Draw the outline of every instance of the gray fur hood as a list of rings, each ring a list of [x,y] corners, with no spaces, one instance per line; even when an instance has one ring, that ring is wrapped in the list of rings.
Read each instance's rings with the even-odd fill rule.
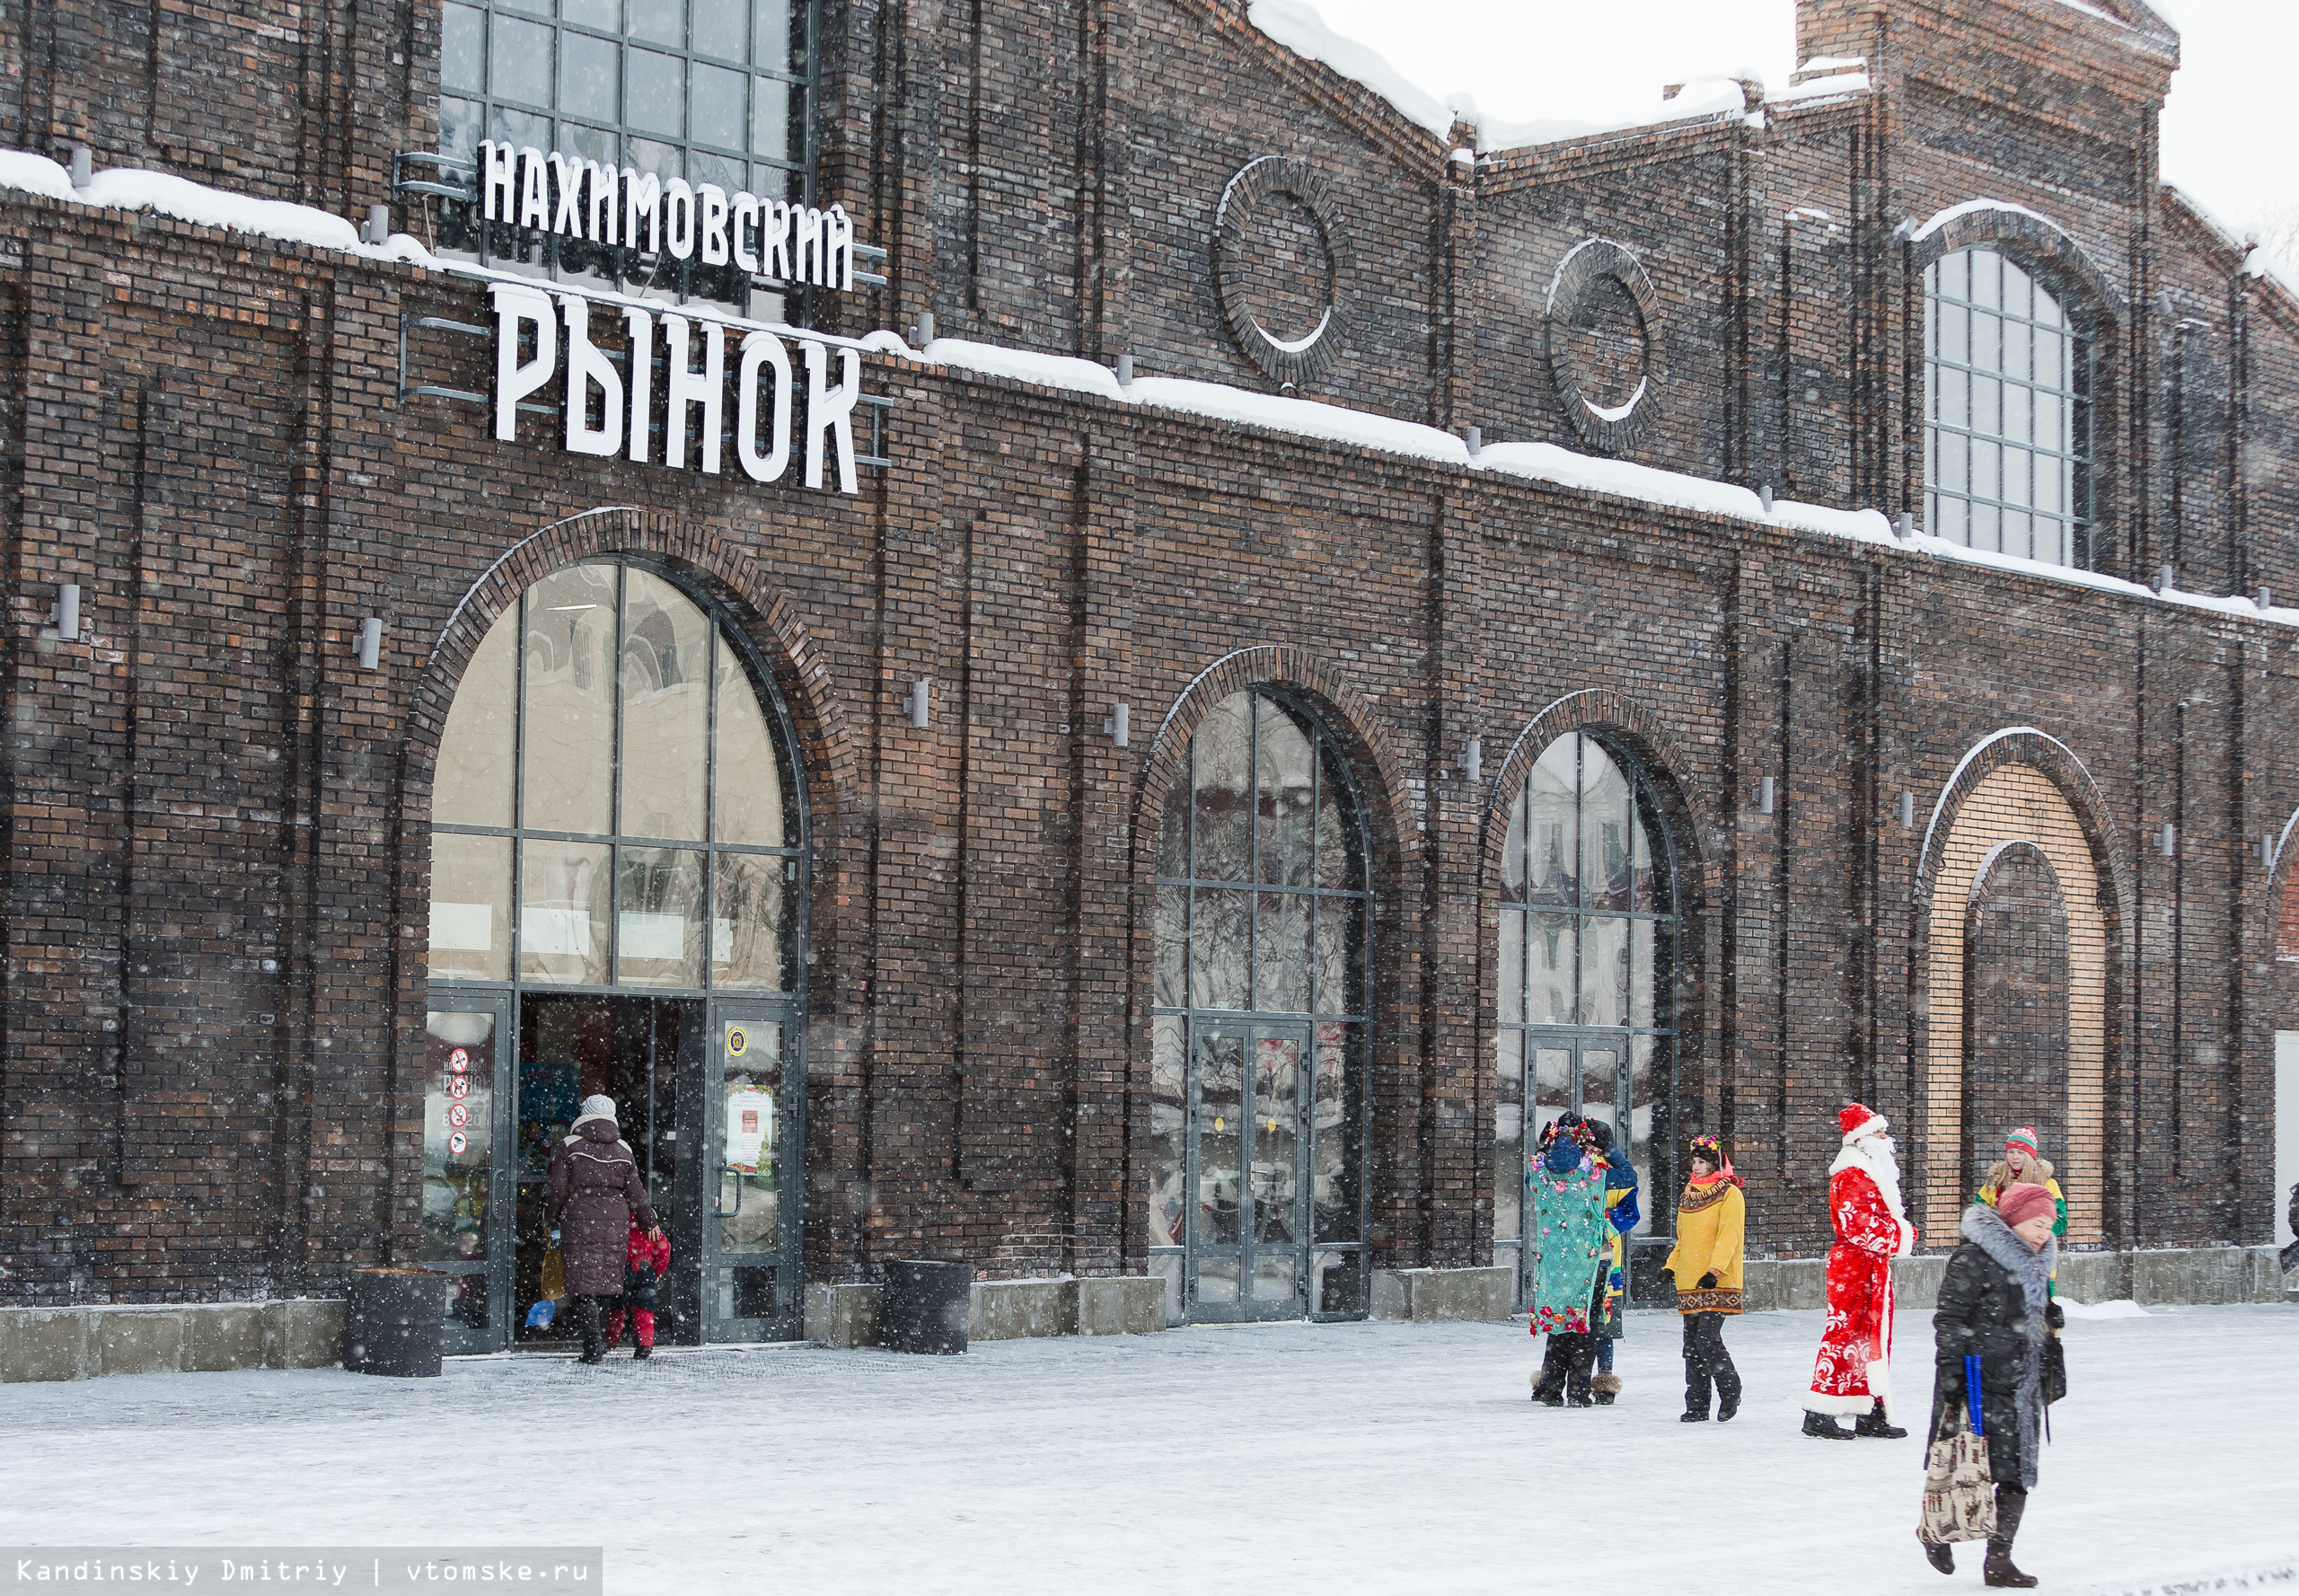
[[[2049,1239],[2042,1249],[2030,1249],[1991,1204],[1976,1203],[1964,1210],[1960,1228],[1963,1239],[1981,1248],[1992,1260],[2020,1279],[2025,1297],[2030,1340],[2041,1343],[2047,1332],[2046,1319],[2050,1283],[2057,1264],[2057,1238]]]

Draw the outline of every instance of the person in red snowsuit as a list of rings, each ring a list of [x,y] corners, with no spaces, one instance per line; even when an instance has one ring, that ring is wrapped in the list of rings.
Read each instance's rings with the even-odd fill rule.
[[[1839,1111],[1844,1148],[1830,1168],[1829,1204],[1836,1239],[1826,1268],[1827,1318],[1805,1406],[1804,1434],[1847,1441],[1858,1435],[1898,1439],[1907,1432],[1891,1424],[1889,1370],[1893,1321],[1892,1260],[1911,1251],[1916,1233],[1903,1213],[1898,1164],[1885,1118],[1856,1102]],[[1849,1432],[1837,1422],[1837,1415],[1856,1416]]]
[[[650,1357],[656,1341],[655,1309],[657,1291],[670,1264],[671,1246],[666,1233],[644,1231],[634,1221],[629,1232],[623,1292],[606,1317],[605,1346],[611,1350],[620,1345],[627,1313],[631,1322],[636,1344],[634,1358],[643,1360]]]

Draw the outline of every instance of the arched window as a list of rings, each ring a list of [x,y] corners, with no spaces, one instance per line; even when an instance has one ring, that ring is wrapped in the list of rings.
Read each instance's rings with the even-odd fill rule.
[[[579,564],[544,578],[492,627],[463,675],[443,736],[435,778],[430,975],[436,980],[510,982],[524,985],[788,992],[796,990],[800,842],[794,773],[779,727],[732,638],[667,578],[636,564]]]
[[[1150,1268],[1167,1281],[1170,1321],[1361,1316],[1366,1305],[1364,1133],[1371,901],[1363,826],[1341,753],[1310,715],[1274,692],[1260,688],[1222,701],[1198,728],[1164,815],[1157,879],[1151,1145],[1144,1189]]]
[[[1625,1145],[1646,1187],[1638,1232],[1663,1229],[1675,1177],[1670,1116],[1679,908],[1673,852],[1656,793],[1634,760],[1597,736],[1568,733],[1545,749],[1513,800],[1504,847],[1500,898],[1494,1233],[1496,1262],[1516,1266],[1523,1255],[1525,1153],[1546,1124],[1568,1110],[1604,1122]]]
[[[1935,536],[1971,547],[2089,569],[2096,567],[2093,495],[2095,365],[2092,341],[2051,291],[2022,268],[1990,248],[1970,248],[1946,254],[1925,270],[1926,525]]]
[[[421,1262],[454,1278],[445,1331],[451,1351],[484,1352],[566,1336],[567,1321],[548,1312],[542,1175],[587,1098],[607,1095],[680,1261],[658,1306],[668,1342],[753,1341],[797,1335],[801,1294],[805,850],[797,771],[779,706],[732,630],[661,572],[630,560],[595,560],[546,576],[495,622],[468,663],[447,716],[434,774]]]

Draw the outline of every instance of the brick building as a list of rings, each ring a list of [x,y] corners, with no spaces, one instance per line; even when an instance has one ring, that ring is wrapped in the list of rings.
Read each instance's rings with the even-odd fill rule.
[[[24,1306],[329,1294],[357,1263],[425,1262],[454,1274],[453,1345],[507,1345],[540,1286],[539,1151],[586,1093],[610,1091],[673,1224],[679,1336],[794,1335],[806,1287],[868,1281],[889,1258],[958,1256],[987,1275],[1154,1276],[1171,1319],[1361,1315],[1397,1270],[1513,1265],[1525,1136],[1568,1107],[1618,1126],[1647,1175],[1647,1289],[1688,1133],[1720,1132],[1748,1183],[1755,1256],[1819,1254],[1837,1107],[1854,1096],[1890,1115],[1929,1247],[2012,1124],[2039,1127],[2085,1251],[2254,1249],[2272,1238],[2274,1036],[2299,1020],[2277,881],[2299,787],[2279,761],[2299,634],[2299,304],[2259,256],[2158,179],[2156,125],[2179,41],[2141,0],[1799,0],[1795,80],[1687,85],[1650,121],[1616,128],[1475,127],[1386,79],[1282,6],[1206,0],[901,5],[830,0],[387,0],[364,7],[1,5],[0,320],[8,587],[0,1301]]]

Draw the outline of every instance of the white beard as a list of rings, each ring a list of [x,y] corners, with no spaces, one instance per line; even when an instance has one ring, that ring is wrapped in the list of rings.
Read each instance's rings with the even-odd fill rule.
[[[1831,1165],[1831,1176],[1848,1168],[1859,1168],[1875,1182],[1893,1219],[1906,1224],[1901,1192],[1900,1172],[1896,1155],[1884,1138],[1872,1135],[1846,1144]]]

